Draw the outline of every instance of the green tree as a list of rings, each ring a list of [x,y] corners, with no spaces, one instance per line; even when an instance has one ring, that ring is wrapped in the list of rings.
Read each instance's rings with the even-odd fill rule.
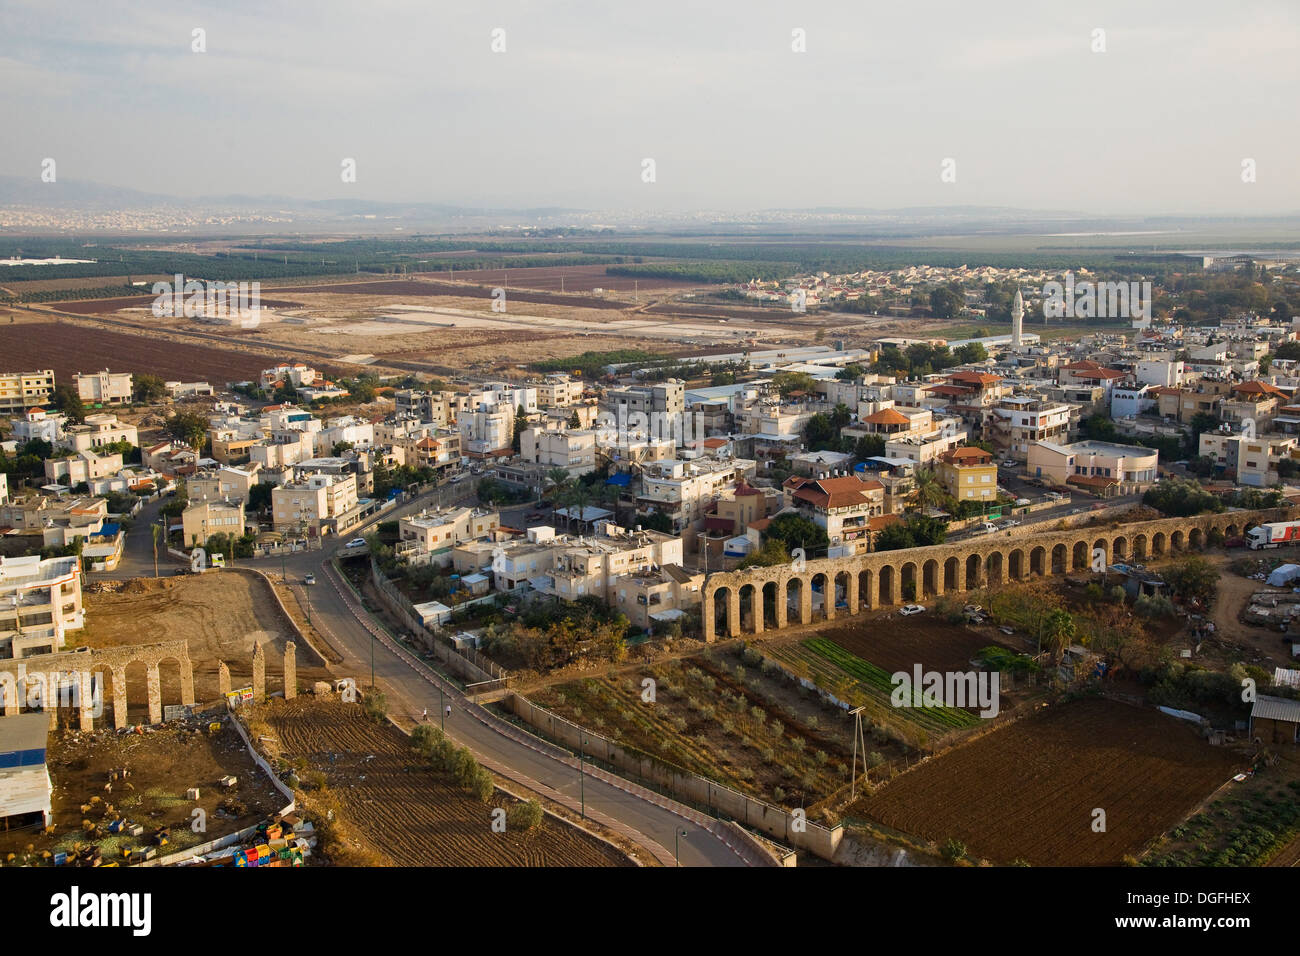
[[[829,540],[825,530],[807,518],[793,513],[785,513],[777,516],[771,520],[764,534],[765,539],[775,539],[781,542],[788,552],[796,548],[803,548],[806,558],[825,553],[829,546]]]
[[[148,373],[133,375],[133,396],[136,402],[149,403],[159,401],[168,394],[164,380],[159,376]]]
[[[207,416],[198,411],[183,409],[175,413],[165,421],[165,429],[172,438],[184,442],[201,454],[210,423]]]
[[[522,405],[519,405],[515,412],[512,439],[512,449],[516,454],[520,453],[521,447],[521,438],[522,432],[528,428],[529,424],[526,411]]]
[[[55,407],[68,418],[69,422],[76,424],[84,424],[84,411],[82,402],[76,388],[69,383],[65,382],[56,385],[52,395],[52,401]]]
[[[1175,593],[1186,601],[1197,601],[1207,607],[1213,603],[1220,575],[1218,570],[1206,559],[1199,555],[1189,555],[1164,570],[1163,576]]]

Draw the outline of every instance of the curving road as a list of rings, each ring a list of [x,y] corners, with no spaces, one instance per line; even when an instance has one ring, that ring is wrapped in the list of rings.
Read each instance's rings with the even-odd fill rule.
[[[452,704],[452,715],[446,722],[447,735],[471,749],[491,769],[578,812],[585,803],[587,815],[645,848],[666,865],[701,866],[744,866],[748,859],[730,845],[738,842],[715,820],[587,764],[580,776],[578,758],[490,715],[466,699],[457,689],[392,641],[358,603],[352,590],[333,570],[332,559],[341,549],[341,542],[332,539],[321,549],[285,555],[283,565],[290,586],[305,607],[309,600],[312,622],[344,660],[332,670],[365,686],[371,675],[385,688],[391,713],[418,717],[426,708],[431,720],[440,717],[443,704]],[[153,545],[147,524],[157,521],[158,501],[146,505],[134,521],[120,564],[115,572],[87,575],[91,581],[154,575]],[[467,497],[471,488],[447,485],[370,519],[373,523]],[[281,572],[282,560],[277,556],[236,562],[276,576]],[[179,563],[160,554],[159,574],[170,574]],[[317,584],[311,587],[301,584],[306,573],[314,573]]]

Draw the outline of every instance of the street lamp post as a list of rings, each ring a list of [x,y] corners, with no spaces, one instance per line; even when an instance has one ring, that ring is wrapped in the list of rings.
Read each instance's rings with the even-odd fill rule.
[[[680,867],[680,838],[683,837],[688,836],[687,832],[684,828],[678,827],[675,830],[675,866]]]
[[[580,795],[581,815],[585,820],[585,776],[583,766],[585,758],[585,737],[580,736]]]
[[[442,687],[438,687],[440,698],[439,711],[441,723],[441,728],[445,733],[445,723],[446,711]]]

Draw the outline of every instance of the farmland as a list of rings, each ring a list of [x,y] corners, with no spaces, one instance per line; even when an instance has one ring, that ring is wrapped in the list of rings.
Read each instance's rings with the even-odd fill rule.
[[[491,286],[499,285],[508,278],[510,287],[541,291],[561,291],[561,284],[565,293],[590,292],[597,288],[631,293],[636,288],[643,292],[656,290],[698,287],[701,283],[665,278],[634,278],[606,274],[604,265],[574,265],[572,266],[530,267],[506,270],[498,269],[486,269],[470,271],[457,271],[453,277],[457,280]],[[446,272],[424,273],[424,275],[446,277]]]
[[[272,752],[299,768],[302,776],[321,773],[326,787],[307,794],[308,807],[314,798],[329,800],[351,835],[367,853],[396,866],[609,866],[632,865],[619,852],[581,831],[545,818],[539,827],[530,831],[496,833],[491,828],[491,809],[512,802],[499,791],[487,805],[475,800],[444,776],[424,767],[407,738],[395,728],[368,720],[359,705],[300,698],[290,702],[275,700],[250,712],[252,726],[269,726]]]
[[[1156,711],[1099,699],[1085,699],[1049,708],[942,754],[898,777],[850,807],[846,814],[939,843],[953,838],[965,844],[973,856],[1004,864],[1020,859],[1032,865],[1116,865],[1174,824],[1245,764],[1242,757],[1224,749],[1211,747],[1187,726]],[[1094,809],[1105,810],[1105,832],[1094,832]]]
[[[857,704],[862,694],[871,700],[867,705],[871,713],[888,714],[891,708],[890,697],[894,687],[889,671],[859,657],[832,641],[816,637],[770,652],[773,657],[788,665],[797,674],[811,679],[821,687],[834,691],[848,692],[843,696],[836,692],[838,698]],[[896,718],[909,720],[932,731],[944,732],[971,726],[980,719],[968,711],[942,706],[917,707],[894,711]],[[912,669],[910,663],[905,669],[909,674]],[[846,687],[845,678],[852,682]]]
[[[254,378],[268,364],[268,356],[205,346],[63,322],[23,322],[0,325],[0,352],[12,368],[31,369],[53,368],[58,381],[69,381],[73,373],[95,371],[107,366],[115,371],[147,372],[168,379],[187,381],[206,380],[215,384]]]
[[[415,297],[453,297],[463,299],[491,299],[494,286],[409,279],[397,279],[339,283],[326,283],[302,287],[284,287],[273,290],[275,295],[314,294],[369,296],[385,296],[403,299]],[[631,303],[588,295],[522,291],[512,284],[508,288],[509,298],[514,301],[594,309],[619,310],[627,308]]]
[[[846,782],[851,750],[848,723],[838,708],[824,704],[781,677],[775,668],[760,669],[758,656],[707,655],[645,667],[623,675],[573,681],[530,696],[533,702],[628,748],[766,800],[798,807],[822,798]],[[655,681],[655,701],[641,699],[646,678]]]

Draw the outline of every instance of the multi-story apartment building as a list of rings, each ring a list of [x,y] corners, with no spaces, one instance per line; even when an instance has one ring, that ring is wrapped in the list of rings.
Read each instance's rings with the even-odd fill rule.
[[[139,441],[137,426],[120,420],[112,413],[85,415],[84,423],[77,425],[65,426],[62,434],[56,443],[61,447],[65,447],[77,452],[93,450],[108,445],[124,441],[132,445],[138,445]]]
[[[583,398],[584,386],[581,380],[572,379],[569,375],[560,373],[546,376],[543,382],[535,384],[539,408],[563,408],[578,402]]]
[[[462,507],[435,511],[422,511],[417,515],[402,517],[399,521],[399,539],[395,554],[413,565],[432,564],[445,567],[452,563],[454,548],[467,542],[492,540],[500,526],[499,513],[486,509]]]
[[[272,514],[275,531],[283,533],[301,531],[311,536],[323,536],[327,534],[343,534],[360,521],[356,475],[315,474],[273,489],[272,494]]]
[[[951,495],[959,501],[993,502],[997,497],[997,466],[994,462],[992,454],[977,447],[957,447],[939,456],[936,469],[937,476]]]
[[[188,478],[186,483],[188,496],[191,501],[206,499],[217,501],[226,501],[232,504],[246,505],[252,488],[258,484],[260,468],[254,465],[246,468],[224,467],[214,472],[202,472]]]
[[[754,475],[756,462],[746,459],[721,459],[701,458],[691,461],[672,459],[650,463],[644,466],[642,473],[642,489],[636,498],[637,514],[644,516],[656,513],[665,514],[672,523],[673,533],[678,534],[691,528],[705,513],[714,500],[722,495],[724,490]]]
[[[44,559],[34,556],[21,557],[0,557],[0,657],[21,659],[44,653],[54,653],[66,647],[66,632],[84,627],[79,559],[75,557]]]
[[[1004,397],[992,410],[986,434],[1001,454],[1018,461],[1026,461],[1033,442],[1047,441],[1060,444],[1068,440],[1071,418],[1071,406],[1061,402],[1050,402],[1027,396]]]
[[[0,373],[0,414],[11,416],[21,415],[31,409],[49,404],[55,388],[55,377],[52,369],[31,372]]]
[[[44,461],[44,469],[47,481],[75,486],[118,473],[123,467],[123,457],[119,452],[102,456],[90,451],[75,452],[63,458],[49,458]]]
[[[85,374],[77,372],[74,376],[74,382],[79,397],[84,404],[100,405],[121,404],[128,404],[132,401],[133,387],[133,377],[131,373],[113,373],[106,369],[100,372]]]
[[[586,429],[552,429],[530,428],[521,432],[521,456],[524,460],[548,468],[564,468],[573,478],[596,470],[596,431]]]
[[[654,568],[682,564],[683,542],[680,537],[651,531],[628,532],[613,524],[606,524],[599,535],[577,539],[561,539],[549,576],[556,596],[566,600],[576,600],[585,596],[598,596],[608,604],[616,604],[618,580],[624,576],[649,571]]]
[[[668,380],[664,382],[648,385],[638,385],[607,389],[603,403],[606,408],[617,415],[621,408],[627,416],[636,413],[648,416],[655,414],[669,418],[681,416],[685,409],[685,383],[679,380]]]
[[[212,535],[223,534],[236,538],[242,537],[246,531],[243,505],[209,499],[195,499],[192,495],[182,515],[182,530],[185,547],[205,547]]]
[[[537,413],[536,388],[519,388],[504,384],[489,384],[475,390],[470,394],[471,406],[457,417],[462,439],[462,453],[470,457],[481,458],[508,453],[512,446],[515,418],[520,409],[526,416]]]
[[[885,489],[882,483],[872,479],[864,480],[856,476],[810,479],[795,476],[787,479],[783,486],[786,507],[793,508],[825,530],[829,540],[829,557],[843,557],[866,552],[870,545],[869,519],[885,513]]]

